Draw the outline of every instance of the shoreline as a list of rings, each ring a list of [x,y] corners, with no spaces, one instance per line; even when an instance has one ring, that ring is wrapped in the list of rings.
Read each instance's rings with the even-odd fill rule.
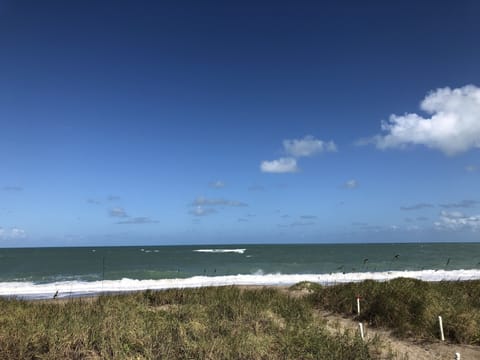
[[[128,279],[96,281],[65,281],[37,284],[30,282],[0,282],[0,297],[13,297],[33,299],[48,299],[58,292],[58,298],[84,297],[105,293],[129,293],[138,291],[153,290],[180,289],[223,286],[259,286],[287,287],[305,281],[326,286],[348,283],[356,283],[366,280],[372,280],[380,282],[401,278],[415,279],[429,282],[450,281],[467,281],[480,279],[480,270],[468,269],[470,270],[432,270],[410,271],[366,272],[317,274],[260,274],[213,276],[196,276],[188,278],[149,280]]]

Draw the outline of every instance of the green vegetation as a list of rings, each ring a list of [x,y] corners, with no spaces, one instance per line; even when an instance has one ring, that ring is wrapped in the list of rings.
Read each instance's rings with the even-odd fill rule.
[[[418,280],[402,278],[386,282],[377,282],[369,280],[358,283],[351,283],[327,287],[315,287],[308,297],[316,308],[325,309],[355,318],[360,321],[366,322],[374,326],[390,328],[395,335],[402,337],[412,337],[430,340],[439,338],[438,315],[442,316],[446,340],[450,342],[480,345],[480,281],[444,282],[425,282]],[[361,316],[356,316],[356,295],[361,296]]]
[[[135,293],[63,300],[37,301],[23,301],[11,299],[0,299],[0,359],[252,359],[367,359],[386,358],[377,339],[362,341],[355,332],[334,331],[327,326],[319,310],[329,310],[375,326],[391,328],[396,336],[421,338],[429,340],[438,339],[438,315],[442,315],[447,341],[480,345],[480,281],[431,283],[408,279],[397,279],[389,282],[368,281],[326,287],[306,282],[298,283],[287,291],[275,288],[243,289],[236,287],[220,287]],[[357,317],[355,297],[361,295],[362,314]]]
[[[277,289],[267,288],[255,290],[244,290],[234,287],[219,287],[183,290],[175,290],[104,296],[91,299],[77,299],[50,301],[25,301],[0,299],[0,358],[7,359],[181,359],[372,359],[375,353],[375,344],[361,341],[354,333],[334,333],[328,332],[323,321],[314,315],[314,309],[306,298],[291,296]]]

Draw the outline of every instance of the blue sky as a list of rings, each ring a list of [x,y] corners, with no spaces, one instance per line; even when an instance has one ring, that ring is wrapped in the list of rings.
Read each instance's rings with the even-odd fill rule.
[[[473,241],[480,239],[480,47],[476,46],[480,33],[480,5],[475,1],[344,2],[285,1],[122,1],[0,1],[0,246],[25,246],[282,242]]]

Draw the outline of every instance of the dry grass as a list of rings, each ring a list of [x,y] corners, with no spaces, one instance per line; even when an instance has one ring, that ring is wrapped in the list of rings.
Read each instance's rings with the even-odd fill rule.
[[[377,282],[369,280],[358,283],[352,283],[328,287],[321,287],[317,286],[309,296],[310,300],[315,307],[329,310],[349,316],[353,316],[374,326],[392,329],[396,336],[422,338],[428,340],[439,338],[438,315],[442,316],[446,339],[452,342],[465,344],[480,345],[480,281],[444,282],[425,282],[418,280],[402,278],[386,282]],[[356,295],[361,296],[361,316],[356,316]]]
[[[24,301],[0,299],[0,358],[7,359],[231,359],[371,359],[375,352],[372,344],[362,342],[355,334],[330,334],[321,321],[312,316],[314,309],[306,299],[292,297],[275,289],[242,290],[235,287],[219,287],[155,292],[150,291],[126,295],[102,296],[96,299],[75,299],[59,302]]]

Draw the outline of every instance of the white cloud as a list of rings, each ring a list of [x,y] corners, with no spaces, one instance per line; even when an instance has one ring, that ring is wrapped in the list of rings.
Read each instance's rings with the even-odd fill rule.
[[[391,148],[400,148],[410,145],[423,145],[430,148],[439,150],[448,155],[455,155],[480,146],[480,88],[471,85],[453,89],[447,87],[433,91],[426,96],[421,103],[420,108],[431,116],[425,118],[415,113],[409,113],[400,116],[392,114],[388,121],[382,122],[382,130],[387,134],[379,135],[370,140],[380,149]]]
[[[124,209],[120,207],[116,207],[109,210],[109,215],[112,217],[118,217],[123,218],[128,217],[128,215]]]
[[[15,227],[15,228],[10,229],[10,237],[14,239],[23,239],[27,237],[25,230],[18,228]]]
[[[447,212],[449,211],[441,211],[439,221],[435,222],[434,225],[437,229],[460,230],[465,229],[475,231],[480,230],[480,215],[470,216],[464,214],[464,213],[457,211]]]
[[[201,206],[197,206],[189,212],[191,214],[195,216],[206,216],[211,214],[216,213],[216,210],[211,208],[205,208]]]
[[[344,188],[350,189],[354,189],[358,187],[358,181],[354,179],[351,179],[344,183]]]
[[[293,173],[298,171],[296,159],[291,157],[281,158],[277,160],[267,161],[263,161],[260,166],[261,172],[274,173]]]
[[[26,231],[17,227],[14,227],[7,229],[0,227],[0,240],[16,240],[23,239],[27,238],[27,234]]]
[[[337,151],[337,147],[333,141],[326,142],[321,140],[315,139],[312,135],[307,135],[302,139],[284,140],[283,145],[286,153],[291,156],[296,158],[312,156],[312,155],[323,152],[333,152]]]
[[[333,141],[326,142],[315,138],[311,135],[307,135],[302,139],[289,139],[283,140],[284,151],[287,157],[283,157],[270,161],[263,161],[260,166],[261,172],[274,173],[291,173],[298,172],[297,159],[303,157],[307,157],[324,152],[337,152],[337,147]]]
[[[478,169],[479,168],[475,165],[468,165],[465,167],[465,171],[466,171],[470,173],[476,172]]]

